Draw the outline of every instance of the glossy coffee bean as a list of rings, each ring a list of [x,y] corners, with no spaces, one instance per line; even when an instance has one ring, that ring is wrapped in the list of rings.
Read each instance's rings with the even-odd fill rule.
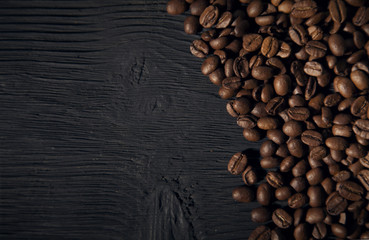
[[[306,222],[310,223],[311,224],[316,224],[322,222],[326,216],[326,214],[323,208],[317,207],[315,208],[310,208],[307,210],[306,217]]]
[[[273,196],[273,192],[269,184],[267,183],[262,183],[258,186],[256,194],[256,198],[259,203],[264,206],[267,206],[271,204],[272,196]]]
[[[249,240],[266,240],[270,239],[271,233],[271,231],[269,227],[262,225],[253,230],[248,239]]]
[[[253,191],[250,187],[245,186],[241,186],[236,188],[232,191],[232,196],[235,201],[240,202],[245,202],[245,203],[253,201],[255,197],[255,195]]]
[[[185,1],[183,0],[169,0],[166,7],[167,12],[172,15],[177,15],[181,14],[185,12],[187,8],[187,5]]]
[[[273,221],[278,227],[283,229],[288,228],[292,225],[293,219],[293,218],[289,213],[284,210],[280,208],[279,208],[275,210],[272,215],[272,219]]]
[[[199,21],[200,20],[196,17],[191,15],[191,16],[186,17],[186,19],[184,21],[184,32],[188,34],[196,34],[198,31],[200,26]]]
[[[256,207],[258,208],[254,208],[251,212],[251,220],[254,222],[259,223],[263,223],[268,221],[271,220],[272,216],[272,213],[268,208],[264,207]]]

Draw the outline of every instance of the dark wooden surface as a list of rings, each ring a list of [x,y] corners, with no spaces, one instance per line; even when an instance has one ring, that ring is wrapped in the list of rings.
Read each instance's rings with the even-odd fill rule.
[[[55,1],[3,0],[0,4],[0,183],[0,239],[245,239],[255,226],[250,220],[250,210],[258,204],[236,204],[231,197],[231,190],[242,183],[240,177],[231,176],[226,170],[228,160],[235,152],[258,146],[243,139],[241,130],[225,110],[226,102],[218,97],[217,90],[200,72],[201,61],[190,55],[189,44],[197,36],[188,36],[182,31],[184,16],[168,16],[165,11],[166,0]]]

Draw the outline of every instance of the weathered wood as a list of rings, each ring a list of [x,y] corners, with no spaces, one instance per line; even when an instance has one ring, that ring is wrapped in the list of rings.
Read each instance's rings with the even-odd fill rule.
[[[129,0],[85,1],[45,1],[13,0],[0,2],[0,185],[0,239],[245,239],[256,225],[250,221],[249,211],[258,204],[237,204],[231,198],[231,190],[242,182],[241,178],[232,176],[226,170],[227,161],[235,152],[259,145],[247,143],[243,138],[241,130],[225,110],[226,102],[218,97],[217,90],[200,72],[201,61],[189,54],[189,43],[197,36],[189,36],[182,32],[184,16],[168,16],[165,11],[166,0],[146,1]]]

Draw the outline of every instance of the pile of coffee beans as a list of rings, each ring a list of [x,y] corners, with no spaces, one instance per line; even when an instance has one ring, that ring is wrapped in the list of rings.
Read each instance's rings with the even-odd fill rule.
[[[240,176],[245,184],[233,190],[233,198],[240,202],[257,201],[261,206],[251,210],[251,220],[262,224],[249,235],[249,240],[264,239],[323,239],[333,237],[340,239],[369,239],[369,38],[369,4],[367,0],[330,0],[324,1],[308,0],[171,0],[167,4],[168,13],[174,15],[190,11],[184,22],[184,31],[189,34],[200,34],[199,38],[191,42],[190,51],[194,56],[204,59],[200,71],[219,87],[219,97],[229,100],[225,108],[243,130],[243,135],[247,141],[263,141],[259,150],[261,159],[253,162],[246,150],[233,155],[228,164],[228,172]]]

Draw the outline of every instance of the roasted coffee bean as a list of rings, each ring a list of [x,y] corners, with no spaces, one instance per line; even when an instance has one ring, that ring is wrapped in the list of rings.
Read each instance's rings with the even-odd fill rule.
[[[257,125],[260,129],[265,130],[276,129],[278,126],[278,122],[277,118],[271,117],[262,117],[257,121]]]
[[[319,223],[323,221],[326,215],[323,208],[317,207],[315,208],[309,208],[306,214],[306,222],[310,223],[311,224],[315,224]]]
[[[369,100],[368,102],[365,96],[361,96],[359,97],[353,101],[353,102],[350,109],[352,114],[353,115],[357,117],[365,116],[367,113],[369,106]]]
[[[321,222],[320,222],[316,224],[315,224],[313,228],[312,234],[315,239],[323,239],[327,236],[328,232],[327,228],[325,223]]]
[[[271,140],[277,144],[279,144],[279,145],[285,142],[286,141],[286,137],[284,133],[281,130],[277,129],[272,129],[267,131],[267,138]]]
[[[284,210],[280,208],[278,208],[273,212],[272,219],[275,224],[280,228],[284,228],[282,229],[288,228],[292,225],[293,219],[291,215]]]
[[[309,235],[310,237],[311,231],[310,226],[306,223],[300,223],[294,230],[293,234],[294,238],[294,239],[299,240],[309,240]]]
[[[247,32],[247,28],[248,29],[250,24],[249,24],[248,20],[243,20],[239,22],[238,22],[235,27],[233,33],[235,37],[240,38]]]
[[[300,160],[292,169],[292,173],[294,177],[296,177],[304,175],[307,171],[308,167],[308,163],[304,160]]]
[[[347,140],[341,137],[329,137],[331,138],[327,138],[325,142],[326,146],[330,148],[330,149],[337,150],[341,151],[346,149],[349,146]]]
[[[251,114],[259,118],[265,117],[268,116],[268,115],[265,110],[265,105],[266,107],[265,103],[261,102],[259,102],[255,104],[255,106],[251,112]]]
[[[293,156],[289,156],[285,158],[284,158],[280,164],[280,171],[283,172],[288,172],[292,169],[295,164],[295,160]]]
[[[367,153],[365,157],[360,158],[359,160],[362,166],[364,166],[364,167],[369,169],[369,153]]]
[[[263,40],[262,36],[258,34],[247,34],[243,36],[243,48],[248,52],[253,52],[257,50],[261,47]]]
[[[308,78],[306,74],[304,72],[303,68],[304,66],[302,62],[298,61],[292,61],[290,70],[291,72],[294,76],[298,85],[301,86],[305,86],[308,80]]]
[[[291,46],[287,43],[283,41],[281,42],[280,42],[279,46],[279,50],[276,55],[282,58],[288,58],[290,56],[292,51]]]
[[[329,107],[333,107],[337,105],[341,100],[341,95],[337,93],[333,93],[335,94],[328,94],[324,99],[324,106]]]
[[[326,209],[329,214],[334,216],[338,215],[346,209],[348,204],[346,199],[341,196],[337,191],[335,191],[330,194],[326,200]]]
[[[271,231],[271,240],[286,240],[286,238],[282,231],[283,230],[277,227]]]
[[[347,235],[347,231],[346,226],[345,228],[342,224],[336,223],[331,225],[331,230],[334,235],[339,238],[343,238],[342,239],[346,237]]]
[[[354,201],[358,201],[362,199],[362,195],[364,194],[364,190],[361,186],[354,182],[350,181],[342,181],[344,182],[339,182],[336,187],[336,189],[342,197],[343,197],[348,200]]]
[[[315,163],[319,162],[325,157],[329,154],[328,153],[327,149],[323,146],[319,146],[315,147],[310,150],[308,160],[309,158],[309,162],[312,161]],[[311,166],[312,168],[320,166],[320,164],[315,165]]]
[[[265,157],[260,160],[260,166],[265,169],[274,168],[278,166],[279,166],[280,161],[279,159],[274,157],[268,156],[269,157]]]
[[[266,176],[266,179],[267,181],[272,187],[277,188],[282,187],[284,183],[283,180],[283,178],[281,174],[277,172],[268,172]]]
[[[343,55],[345,52],[345,48],[344,39],[341,35],[337,34],[333,34],[329,36],[328,42],[329,48],[332,54],[336,56],[343,56]]]
[[[253,231],[250,235],[248,239],[249,240],[269,240],[271,235],[271,231],[269,227],[262,225],[253,230]]]
[[[346,8],[345,4],[343,0],[330,0],[328,7],[330,14],[334,22],[342,23],[345,21],[347,13],[346,12]]]
[[[304,121],[308,119],[310,115],[310,112],[308,108],[302,107],[291,107],[293,108],[289,108],[287,112],[290,118],[297,121]]]
[[[226,37],[219,37],[214,39],[213,39],[209,41],[209,45],[215,50],[223,49],[228,43],[228,38]]]
[[[300,192],[307,188],[307,183],[306,178],[301,176],[302,177],[297,177],[293,178],[290,182],[290,185],[296,192]]]
[[[366,148],[362,145],[357,143],[351,143],[349,147],[345,150],[346,155],[355,158],[360,158],[364,157],[367,153],[367,152]]]
[[[228,99],[234,96],[235,94],[235,89],[231,89],[227,87],[222,87],[224,86],[220,87],[218,92],[219,96],[223,99]]]
[[[289,207],[294,209],[303,207],[307,202],[308,200],[306,195],[302,193],[295,193],[297,194],[293,194],[289,199],[288,197],[288,205]]]
[[[358,70],[354,71],[352,71],[350,75],[350,78],[354,85],[360,90],[364,90],[369,88],[369,78],[367,74],[364,71]]]
[[[287,70],[284,64],[281,59],[277,57],[275,57],[267,59],[265,63],[266,65],[274,68],[279,70],[278,74],[285,74]]]
[[[248,129],[245,128],[243,131],[243,135],[245,139],[252,142],[256,142],[260,140],[263,137],[261,131],[256,128]]]
[[[204,41],[200,40],[194,40],[191,45],[190,48],[191,53],[195,56],[199,58],[204,58],[208,55],[209,51],[209,47],[208,46]]]
[[[201,70],[204,75],[208,75],[217,69],[218,65],[220,64],[220,60],[218,56],[211,56],[204,60],[204,61],[201,67]]]
[[[223,69],[219,68],[210,74],[209,75],[209,80],[214,84],[220,86],[222,85],[222,82],[225,77]]]
[[[242,174],[242,178],[245,184],[249,186],[254,185],[257,181],[257,175],[255,171],[253,170],[252,166],[248,166]]]
[[[272,99],[267,103],[267,104],[265,108],[266,112],[270,115],[274,116],[280,112],[283,108],[285,104],[284,99],[281,97],[276,97]]]
[[[258,186],[256,196],[257,200],[261,205],[266,206],[271,204],[272,196],[273,193],[271,188],[269,184],[267,183],[262,183]]]
[[[316,185],[318,186],[310,186],[308,189],[307,194],[309,198],[309,205],[312,207],[318,207],[323,206],[325,198],[325,196],[324,189],[320,186]]]
[[[185,1],[183,0],[169,0],[166,7],[167,12],[172,15],[178,15],[184,13],[187,9],[187,5]]]
[[[335,91],[339,92],[343,97],[348,98],[352,97],[353,95],[356,91],[356,89],[354,85],[350,79],[345,77],[338,76],[334,78],[334,87]]]
[[[351,176],[350,172],[346,170],[341,170],[343,171],[340,171],[333,176],[332,179],[337,182],[342,182],[348,180]]]
[[[360,119],[355,121],[353,128],[354,133],[363,138],[369,140],[369,120],[366,120]]]
[[[308,32],[308,33],[314,41],[318,41],[323,39],[324,33],[322,29],[318,26],[313,25],[307,28]],[[326,46],[325,48],[325,52],[327,50]]]
[[[248,128],[253,128],[255,127],[257,122],[257,118],[252,115],[239,115],[237,119],[237,123],[240,127],[250,129]]]
[[[292,7],[291,16],[297,18],[308,18],[314,15],[317,11],[318,10],[316,2],[311,0],[301,0],[303,1],[296,2]]]
[[[251,72],[252,76],[253,77],[258,80],[267,80],[273,77],[273,68],[265,66],[256,66],[255,68],[254,66]]]
[[[274,83],[273,81],[274,89],[275,91],[278,95],[283,96],[287,95],[289,93],[291,89],[291,80],[289,76],[285,74],[281,74],[274,77]]]
[[[287,144],[288,149],[292,156],[299,158],[303,157],[305,154],[305,147],[301,140],[297,138],[295,138],[288,141]]]
[[[309,41],[305,46],[305,50],[310,56],[310,60],[312,60],[324,57],[326,53],[327,49],[327,47],[322,43],[318,41]]]
[[[208,42],[215,37],[216,33],[217,32],[213,29],[209,29],[211,30],[206,31],[201,34],[201,39],[207,42]]]
[[[284,158],[290,155],[289,151],[286,144],[284,143],[280,145],[276,152],[276,155],[279,157]]]
[[[349,165],[348,167],[349,169],[352,173],[354,177],[357,177],[357,175],[360,171],[364,169],[364,167],[360,161],[358,161],[354,163]]]
[[[247,59],[244,57],[238,57],[234,60],[233,65],[233,70],[235,74],[237,77],[246,78],[248,76],[249,72],[249,68]]]
[[[196,0],[192,2],[190,6],[190,11],[192,15],[196,16],[200,16],[201,14],[205,9],[208,5],[208,1],[206,0]]]
[[[247,7],[247,13],[250,18],[254,18],[258,16],[264,11],[265,7],[264,3],[260,0],[253,0]]]
[[[331,179],[333,178],[328,177],[324,179],[321,183],[322,186],[327,194],[331,194],[335,189],[335,182]]]
[[[261,47],[261,53],[265,56],[269,58],[273,57],[278,52],[279,48],[279,44],[277,39],[273,37],[269,36],[263,40]]]
[[[222,82],[222,87],[227,88],[225,89],[238,90],[240,88],[242,83],[241,84],[241,79],[238,77],[227,77],[229,78],[225,78]]]
[[[228,164],[228,171],[232,174],[237,175],[241,173],[245,170],[247,163],[247,156],[244,154],[239,152],[233,155]]]
[[[218,20],[218,22],[216,26],[216,28],[227,28],[230,24],[232,20],[232,13],[228,11],[227,11],[223,13]]]
[[[297,45],[301,46],[305,45],[307,42],[308,41],[307,36],[306,30],[300,25],[294,25],[289,28],[289,35],[293,42],[294,41]]]
[[[211,5],[204,10],[200,16],[199,21],[201,25],[205,28],[209,28],[213,26],[217,21],[219,16],[219,10],[217,6]]]
[[[269,140],[267,140],[262,143],[260,147],[260,155],[263,157],[270,157],[274,155],[276,151],[278,146],[273,141]]]
[[[264,207],[256,207],[258,208],[254,208],[251,212],[251,219],[253,222],[260,223],[264,223],[272,219],[272,214],[270,210],[268,208]]]
[[[312,110],[315,110],[315,112],[319,112],[324,104],[324,99],[325,95],[321,93],[319,93],[317,94],[309,100],[308,105]]]
[[[293,225],[296,227],[298,225],[302,222],[304,221],[305,217],[305,210],[302,208],[299,208],[295,209],[293,216],[294,221]]]
[[[318,62],[314,61],[308,61],[310,62],[306,62],[304,67],[304,71],[307,75],[317,77],[322,75],[324,71],[324,69],[322,65]]]
[[[272,85],[268,83],[266,83],[262,88],[260,96],[261,101],[265,103],[268,103],[274,96],[274,90]]]
[[[356,13],[352,20],[352,21],[355,26],[359,26],[359,27],[364,25],[365,24],[369,21],[369,8],[362,6],[361,7],[357,9]]]
[[[302,107],[306,105],[306,101],[302,95],[292,95],[288,100],[289,106],[292,107]]]
[[[191,15],[191,16],[186,17],[184,21],[184,32],[188,34],[196,34],[198,31],[200,26],[198,17],[194,16]]]
[[[324,173],[322,169],[318,167],[316,168],[314,168],[308,171],[306,174],[307,181],[308,181],[310,185],[315,185],[319,184],[323,181],[324,177]]]
[[[250,187],[245,186],[241,186],[236,188],[232,191],[232,196],[235,201],[240,202],[250,202],[254,200],[255,196],[254,192],[253,191]]]
[[[322,144],[323,144],[323,138],[322,134],[316,131],[311,130],[307,130],[302,133],[301,138],[302,142],[309,146],[313,147],[318,146]]]
[[[280,200],[281,201],[287,200],[291,195],[292,194],[292,190],[291,187],[287,186],[282,186],[284,187],[281,187],[277,189],[276,188],[275,195],[276,199]]]

